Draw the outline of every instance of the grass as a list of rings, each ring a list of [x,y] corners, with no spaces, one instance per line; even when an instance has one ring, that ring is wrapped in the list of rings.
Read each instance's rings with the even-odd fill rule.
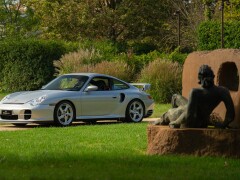
[[[132,179],[197,179],[238,179],[240,176],[240,161],[236,159],[216,158],[211,157],[175,156],[171,155],[165,156],[150,155],[146,154],[147,146],[147,137],[146,128],[148,124],[143,122],[136,124],[132,123],[128,124],[124,123],[97,125],[80,125],[63,128],[51,127],[43,127],[20,131],[0,131],[0,179]]]
[[[171,104],[155,104],[154,108],[154,112],[150,118],[158,118],[171,107]]]
[[[121,123],[97,125],[80,125],[63,128],[51,127],[40,127],[22,131],[0,131],[0,179],[102,179],[129,179],[133,180],[150,179],[226,179],[239,179],[240,175],[239,166],[240,168],[240,160],[234,159],[207,157],[200,157],[173,155],[160,156],[147,154],[147,134],[146,129],[148,124],[145,122],[137,124],[129,123]],[[158,117],[170,107],[170,104],[156,104],[154,113],[152,117]]]

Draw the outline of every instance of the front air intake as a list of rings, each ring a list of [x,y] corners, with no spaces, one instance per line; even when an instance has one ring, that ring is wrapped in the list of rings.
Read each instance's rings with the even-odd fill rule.
[[[32,114],[31,110],[25,110],[24,115],[24,119],[26,120],[31,119],[31,114]]]

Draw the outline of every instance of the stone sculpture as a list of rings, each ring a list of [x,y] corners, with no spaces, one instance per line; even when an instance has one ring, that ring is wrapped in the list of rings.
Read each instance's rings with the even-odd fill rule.
[[[207,65],[202,65],[199,70],[198,75],[199,82],[198,82],[201,86],[201,88],[193,88],[191,92],[189,97],[189,101],[181,95],[173,95],[172,100],[172,108],[170,109],[160,117],[161,118],[153,123],[156,125],[168,125],[173,128],[185,127],[192,128],[207,128],[210,120],[210,116],[215,107],[221,102],[224,103],[227,111],[226,112],[225,118],[223,122],[217,122],[213,125],[218,128],[226,128],[234,119],[235,114],[233,102],[229,92],[226,88],[219,86],[214,85],[214,78],[215,76],[211,68]]]

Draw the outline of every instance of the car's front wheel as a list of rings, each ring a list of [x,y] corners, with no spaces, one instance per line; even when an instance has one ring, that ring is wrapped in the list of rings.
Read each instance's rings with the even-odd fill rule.
[[[56,105],[54,112],[54,121],[56,125],[61,126],[67,126],[72,124],[72,123],[75,119],[76,114],[75,111],[74,107],[71,102],[65,101],[64,101],[60,102],[60,103]]]
[[[135,99],[131,101],[128,105],[126,110],[126,114],[125,117],[128,122],[141,122],[144,116],[144,107],[143,103],[139,100],[137,99]]]

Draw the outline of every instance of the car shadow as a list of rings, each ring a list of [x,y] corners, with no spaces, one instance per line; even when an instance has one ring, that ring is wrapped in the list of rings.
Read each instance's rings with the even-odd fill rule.
[[[56,126],[55,124],[51,123],[41,124],[37,124],[33,123],[25,125],[25,126],[9,124],[7,123],[5,123],[0,125],[0,131],[7,131],[22,130],[26,129],[24,130],[35,128],[40,128],[57,127],[62,127],[60,126]],[[90,122],[85,122],[81,121],[73,122],[71,126],[67,126],[70,127],[82,126],[91,125],[101,125],[114,124],[118,124],[123,123],[125,122],[114,120],[106,120],[102,121]]]
[[[46,128],[57,127],[61,128],[61,126],[56,126],[56,125],[52,123],[36,124],[34,123],[28,124],[24,126],[19,126],[8,123],[3,123],[5,124],[0,124],[0,131],[9,131],[22,130],[26,130],[36,128]],[[79,121],[73,122],[71,126],[67,126],[70,127],[83,126],[100,125],[118,124],[122,124],[127,122],[116,120],[103,120],[93,121],[89,121],[85,120],[87,121]],[[148,123],[152,121],[146,120],[141,121],[144,123]]]

